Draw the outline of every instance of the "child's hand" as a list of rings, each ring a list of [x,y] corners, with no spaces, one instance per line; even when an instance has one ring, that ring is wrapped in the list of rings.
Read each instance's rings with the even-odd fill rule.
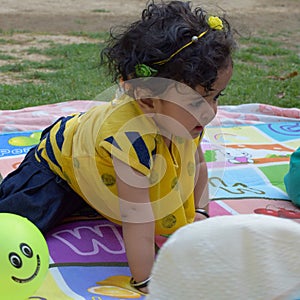
[[[206,209],[204,209],[196,208],[195,211],[196,212],[194,222],[197,221],[205,220],[206,219],[210,217],[208,211],[207,212],[208,206],[206,206]]]
[[[196,213],[195,216],[194,222],[204,220],[208,218],[202,214],[198,213]]]
[[[148,287],[144,287],[146,288],[142,288],[138,289],[139,291],[145,294],[148,294]]]

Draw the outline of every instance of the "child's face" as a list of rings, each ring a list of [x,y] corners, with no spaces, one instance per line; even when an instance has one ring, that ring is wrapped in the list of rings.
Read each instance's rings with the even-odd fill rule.
[[[195,88],[195,90],[183,84],[177,84],[168,89],[161,98],[163,100],[155,100],[154,104],[155,114],[153,118],[164,134],[171,134],[188,138],[196,138],[202,132],[204,127],[214,118],[217,112],[218,98],[223,90],[227,87],[232,75],[232,63],[227,68],[219,71],[217,80],[215,82],[212,86],[212,91],[206,92],[204,88],[200,85]]]

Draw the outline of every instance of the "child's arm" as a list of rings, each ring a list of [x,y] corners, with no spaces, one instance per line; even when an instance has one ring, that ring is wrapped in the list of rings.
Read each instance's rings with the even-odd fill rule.
[[[209,196],[208,187],[208,176],[207,165],[205,161],[203,152],[201,146],[202,145],[199,145],[196,154],[196,166],[195,185],[194,194],[195,204],[195,208],[202,208],[208,211]]]
[[[154,261],[155,255],[155,224],[148,189],[149,181],[147,177],[135,171],[130,167],[119,160],[114,159],[114,165],[116,172],[116,180],[120,202],[120,210],[121,214],[123,235],[128,262],[133,279],[137,282],[141,282],[149,278]],[[147,289],[139,289],[142,291],[147,291]]]

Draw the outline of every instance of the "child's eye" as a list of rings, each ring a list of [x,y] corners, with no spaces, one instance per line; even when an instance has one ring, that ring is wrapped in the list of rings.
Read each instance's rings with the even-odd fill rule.
[[[221,96],[224,96],[225,94],[221,92],[222,93],[220,93],[214,97],[214,99],[215,101],[219,99],[218,98]]]
[[[198,101],[195,101],[190,103],[189,105],[194,108],[197,108],[201,106],[204,101],[202,100]]]

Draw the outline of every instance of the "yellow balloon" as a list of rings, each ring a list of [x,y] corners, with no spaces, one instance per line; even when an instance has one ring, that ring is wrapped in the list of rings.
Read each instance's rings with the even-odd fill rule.
[[[41,137],[42,131],[35,131],[37,132],[33,132],[30,136],[30,138],[32,138],[36,140],[38,143]]]
[[[39,143],[39,141],[38,139],[27,136],[18,136],[9,139],[8,143],[13,146],[33,146]]]
[[[6,213],[0,213],[0,291],[1,299],[5,299],[24,300],[33,295],[36,290],[40,287],[46,276],[49,265],[49,253],[47,244],[43,235],[35,225],[27,219],[18,215]]]

